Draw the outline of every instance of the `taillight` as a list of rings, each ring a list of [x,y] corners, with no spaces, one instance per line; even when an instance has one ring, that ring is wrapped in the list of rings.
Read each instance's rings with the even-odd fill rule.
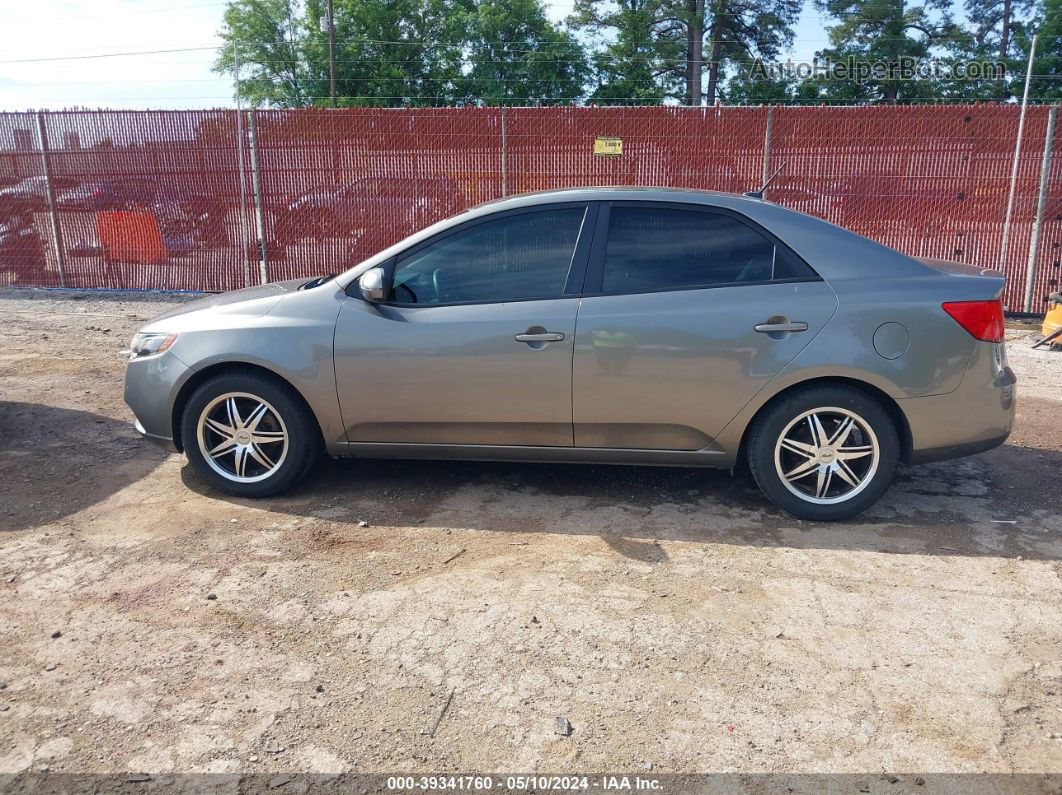
[[[969,301],[947,302],[942,304],[942,308],[968,332],[977,339],[984,341],[997,343],[1004,342],[1004,322],[1001,302],[997,300]]]

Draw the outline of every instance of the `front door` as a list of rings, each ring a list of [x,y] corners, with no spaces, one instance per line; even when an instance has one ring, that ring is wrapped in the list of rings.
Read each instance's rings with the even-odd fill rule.
[[[587,282],[595,294],[584,297],[579,313],[573,371],[573,405],[576,446],[690,451],[705,449],[733,417],[820,331],[835,311],[835,293],[797,256],[757,227],[734,214],[690,205],[616,202],[603,208],[597,224],[609,234],[595,242]]]
[[[572,446],[571,370],[578,297],[591,223],[586,224],[587,204],[550,205],[496,214],[450,229],[396,257],[388,266],[389,300],[379,304],[348,297],[339,315],[334,345],[337,385],[348,440],[353,443]]]

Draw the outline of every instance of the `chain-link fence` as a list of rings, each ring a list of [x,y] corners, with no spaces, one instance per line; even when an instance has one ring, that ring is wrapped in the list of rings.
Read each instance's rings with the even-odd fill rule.
[[[588,185],[654,185],[741,192],[752,189],[785,164],[766,196],[770,200],[832,221],[915,256],[960,260],[1007,272],[1007,309],[1040,311],[1046,295],[1057,289],[1062,251],[1062,164],[1053,155],[1055,108],[1038,106],[1027,109],[1010,224],[1007,211],[1020,109],[1012,105],[839,107],[437,108],[268,111],[120,111],[0,114],[0,283],[45,286],[227,290],[259,282],[339,271],[415,230],[479,202],[526,191]]]

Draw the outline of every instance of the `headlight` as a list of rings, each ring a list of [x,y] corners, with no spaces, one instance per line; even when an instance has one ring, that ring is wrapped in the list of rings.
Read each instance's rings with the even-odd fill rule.
[[[128,358],[135,359],[160,354],[169,348],[177,338],[177,334],[155,333],[146,333],[138,332],[132,336],[128,352]]]

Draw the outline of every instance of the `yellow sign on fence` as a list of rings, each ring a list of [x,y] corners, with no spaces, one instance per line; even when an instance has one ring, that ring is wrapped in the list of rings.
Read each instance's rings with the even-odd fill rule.
[[[594,142],[594,154],[606,156],[618,156],[622,155],[622,138],[616,137],[607,137],[597,136]]]

